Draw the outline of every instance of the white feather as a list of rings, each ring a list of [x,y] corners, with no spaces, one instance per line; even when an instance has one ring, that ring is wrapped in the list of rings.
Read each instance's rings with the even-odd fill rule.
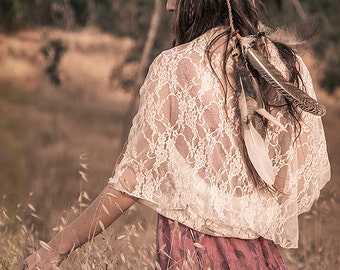
[[[261,178],[268,186],[272,186],[274,184],[275,176],[273,170],[272,164],[266,149],[265,143],[260,135],[253,126],[251,122],[244,126],[244,138],[245,144],[249,158],[255,169]]]
[[[268,120],[272,122],[276,125],[280,127],[283,131],[287,132],[286,128],[282,125],[280,121],[272,115],[265,109],[264,104],[260,91],[259,87],[257,83],[254,78],[254,77],[251,76],[252,84],[256,94],[256,99],[257,105],[255,109],[256,112],[261,115]]]
[[[272,122],[281,128],[281,130],[285,131],[286,132],[287,132],[286,128],[280,123],[280,121],[273,116],[266,110],[263,108],[259,108],[255,110],[256,112],[264,117],[268,120]]]
[[[250,160],[261,179],[269,186],[271,186],[274,184],[275,176],[273,170],[272,164],[266,149],[265,143],[260,135],[249,120],[248,117],[248,111],[249,109],[247,105],[243,83],[240,77],[241,92],[239,98],[239,104],[241,119],[243,127],[244,135],[244,140],[247,152]]]

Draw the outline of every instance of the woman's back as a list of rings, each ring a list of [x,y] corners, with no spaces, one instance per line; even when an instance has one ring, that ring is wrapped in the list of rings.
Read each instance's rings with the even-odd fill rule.
[[[192,41],[164,52],[156,59],[150,68],[149,73],[141,90],[141,104],[130,135],[125,155],[110,183],[116,188],[138,198],[147,205],[152,207],[160,213],[197,230],[211,235],[244,238],[256,238],[260,236],[273,240],[284,247],[296,247],[298,238],[297,214],[309,209],[314,200],[318,197],[319,191],[329,178],[329,166],[320,118],[304,113],[299,138],[294,131],[294,124],[284,107],[272,108],[271,113],[286,127],[286,132],[269,122],[266,130],[265,141],[276,177],[274,187],[278,191],[273,193],[256,187],[251,179],[250,172],[244,152],[242,133],[234,73],[233,61],[231,57],[227,60],[227,69],[228,81],[218,80],[223,71],[222,58],[224,48],[217,45],[213,48],[211,66],[206,57],[207,44],[223,29],[219,27],[211,30]],[[287,69],[280,59],[274,46],[268,42],[269,57],[284,75]],[[300,59],[301,73],[308,93],[314,97],[314,93],[308,71]],[[283,96],[276,95],[268,102],[279,104]]]

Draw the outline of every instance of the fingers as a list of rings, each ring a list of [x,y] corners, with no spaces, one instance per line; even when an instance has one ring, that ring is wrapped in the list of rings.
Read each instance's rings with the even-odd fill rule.
[[[33,255],[28,256],[24,261],[19,267],[19,270],[29,270],[52,269],[52,267],[48,264],[45,263],[46,264],[45,267],[41,267],[41,265],[45,265],[44,264],[44,262],[40,260],[39,256],[37,254],[33,254]]]
[[[18,268],[18,270],[24,270],[28,269],[28,265],[26,261],[23,262],[23,264],[22,262]]]
[[[51,267],[47,268],[43,268],[39,266],[33,265],[29,265],[29,264],[25,262],[21,264],[18,269],[21,270],[37,270],[48,269],[52,269]]]
[[[58,267],[64,259],[65,259],[66,255],[53,255],[50,251],[46,251],[48,250],[42,248],[26,258],[25,259],[19,267],[18,269],[21,270],[47,270],[58,269]]]

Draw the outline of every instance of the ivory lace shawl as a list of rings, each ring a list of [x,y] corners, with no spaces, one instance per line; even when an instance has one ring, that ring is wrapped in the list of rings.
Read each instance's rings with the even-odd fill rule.
[[[189,43],[162,52],[153,62],[143,85],[140,90],[140,103],[139,110],[133,121],[126,148],[109,184],[118,190],[138,198],[139,202],[152,208],[161,214],[196,230],[213,236],[234,237],[246,239],[253,239],[260,236],[269,239],[286,248],[293,248],[298,246],[298,215],[310,209],[313,203],[319,196],[320,190],[330,178],[330,170],[323,127],[320,118],[304,112],[300,136],[296,139],[293,126],[284,108],[272,108],[270,112],[284,124],[288,132],[284,132],[270,123],[267,129],[265,141],[276,175],[275,186],[280,192],[273,195],[257,189],[251,181],[243,152],[242,133],[235,93],[235,83],[233,79],[233,64],[230,58],[227,63],[228,83],[221,83],[214,74],[205,56],[206,45],[219,30],[213,29]],[[299,57],[300,72],[308,95],[315,97],[310,74]],[[267,44],[269,52],[269,60],[286,76],[287,71],[273,45]],[[215,46],[212,62],[218,76],[222,77],[222,47]],[[279,103],[282,98],[276,91],[270,102]]]

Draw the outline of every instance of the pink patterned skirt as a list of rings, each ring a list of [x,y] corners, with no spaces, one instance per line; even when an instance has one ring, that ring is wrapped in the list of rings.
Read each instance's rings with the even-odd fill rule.
[[[188,269],[199,270],[272,270],[287,270],[277,247],[272,241],[261,238],[248,240],[235,238],[217,237],[210,236],[196,231],[189,228],[184,225],[159,215],[158,217],[157,236],[157,269],[177,269],[184,270]]]

